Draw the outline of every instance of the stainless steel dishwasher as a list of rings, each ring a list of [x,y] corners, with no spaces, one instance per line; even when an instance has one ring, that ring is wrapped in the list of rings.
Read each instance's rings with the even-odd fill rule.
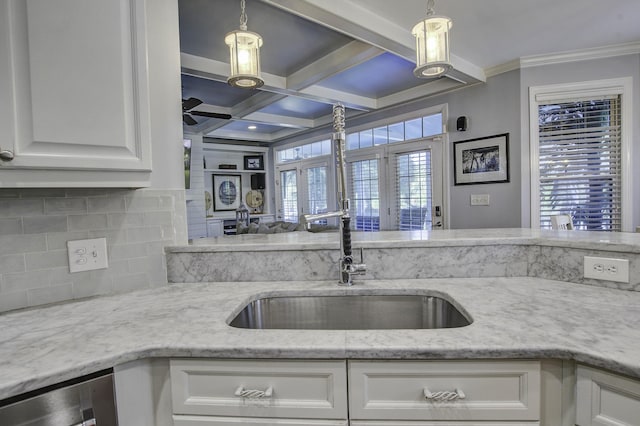
[[[112,370],[106,370],[39,390],[0,401],[0,425],[5,426],[117,426],[117,415],[114,395],[113,374]]]

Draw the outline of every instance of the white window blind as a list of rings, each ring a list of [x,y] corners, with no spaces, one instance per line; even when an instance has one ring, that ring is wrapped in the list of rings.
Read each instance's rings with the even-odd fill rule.
[[[394,155],[396,176],[397,224],[399,230],[432,230],[432,190],[431,167],[431,150],[413,152]]]
[[[361,231],[380,231],[380,203],[379,178],[379,160],[377,158],[351,162],[349,164],[350,180],[349,192],[352,204],[351,207],[353,217],[351,223],[351,228]]]
[[[575,229],[607,231],[621,231],[621,165],[621,120],[620,95],[615,96],[599,96],[594,99],[585,99],[566,101],[548,101],[538,104],[539,130],[539,182],[540,222],[541,228],[551,228],[550,216],[560,214],[571,214]]]

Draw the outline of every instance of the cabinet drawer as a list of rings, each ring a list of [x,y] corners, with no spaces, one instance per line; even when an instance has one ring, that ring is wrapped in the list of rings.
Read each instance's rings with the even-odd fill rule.
[[[540,419],[540,363],[536,361],[447,361],[443,362],[435,361],[354,361],[349,363],[350,415],[352,419],[441,420],[467,421],[472,420],[521,420],[534,421]]]
[[[619,376],[600,370],[580,365],[577,369],[577,396],[576,423],[581,426],[609,426],[636,425],[640,420],[640,381],[630,379],[625,377]]]
[[[347,419],[347,402],[345,361],[289,361],[267,360],[246,361],[242,360],[171,360],[170,367],[173,409],[174,414],[230,416]]]
[[[180,415],[173,416],[174,422],[174,426],[229,426],[233,425],[252,426],[272,426],[276,425],[280,426],[348,426],[347,420],[322,420],[300,419],[284,419],[262,418],[223,417],[184,416]]]

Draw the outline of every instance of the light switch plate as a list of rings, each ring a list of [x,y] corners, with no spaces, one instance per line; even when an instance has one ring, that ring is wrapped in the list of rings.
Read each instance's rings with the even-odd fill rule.
[[[489,206],[490,202],[490,195],[488,194],[472,194],[470,197],[470,204],[473,206]]]
[[[629,260],[624,259],[596,257],[584,256],[584,278],[589,278],[612,281],[627,283],[629,283]]]
[[[70,273],[99,269],[104,269],[108,268],[107,250],[106,243],[106,238],[98,238],[94,239],[67,241]]]

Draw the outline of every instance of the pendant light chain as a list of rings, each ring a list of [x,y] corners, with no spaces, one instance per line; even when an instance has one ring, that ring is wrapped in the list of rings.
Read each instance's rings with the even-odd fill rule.
[[[435,4],[435,0],[428,0],[427,3],[427,16],[430,16],[435,14],[434,10]]]
[[[245,0],[241,0],[241,6],[240,25],[240,29],[244,31],[248,30],[247,29],[247,22],[248,20],[247,15],[245,9]]]

